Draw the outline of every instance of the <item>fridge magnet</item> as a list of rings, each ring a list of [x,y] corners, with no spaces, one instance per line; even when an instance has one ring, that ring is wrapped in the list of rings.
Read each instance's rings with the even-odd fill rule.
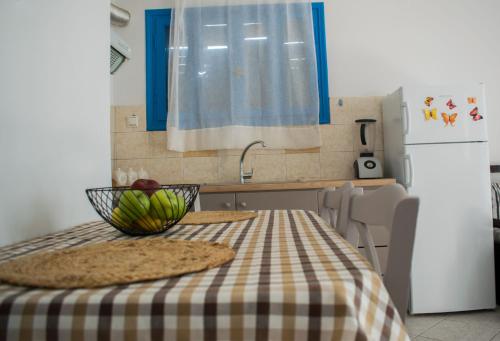
[[[478,121],[484,118],[483,117],[483,116],[479,114],[477,106],[470,111],[469,115],[472,117],[473,121]]]
[[[468,104],[477,104],[477,98],[475,97],[469,97],[467,98]]]
[[[424,100],[424,104],[428,107],[430,107],[432,103],[432,101],[435,99],[432,97],[426,97],[425,102]]]
[[[450,125],[453,127],[455,127],[456,118],[458,117],[458,113],[453,113],[452,115],[448,115],[448,114],[443,112],[441,115],[442,115],[443,120],[445,123],[445,127],[449,125]]]
[[[452,99],[449,99],[449,100],[446,104],[450,110],[454,110],[452,109],[456,108],[456,106],[453,102]]]
[[[433,109],[424,109],[425,119],[427,121],[431,119],[437,120],[437,109],[435,108],[431,108]]]

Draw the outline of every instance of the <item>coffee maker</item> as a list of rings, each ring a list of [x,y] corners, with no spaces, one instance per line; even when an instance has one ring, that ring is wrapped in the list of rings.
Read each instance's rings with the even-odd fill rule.
[[[359,133],[358,148],[360,155],[354,163],[355,175],[357,179],[366,179],[383,178],[383,173],[381,163],[374,155],[376,135],[376,119],[359,119],[355,121],[359,127]]]

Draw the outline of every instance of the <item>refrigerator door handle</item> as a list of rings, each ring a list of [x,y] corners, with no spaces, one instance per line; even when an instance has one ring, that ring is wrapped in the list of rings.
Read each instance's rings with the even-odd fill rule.
[[[408,104],[405,102],[403,102],[402,107],[403,114],[402,118],[403,128],[403,135],[408,135],[410,130],[410,122],[409,115]]]
[[[413,169],[412,160],[411,156],[407,154],[403,156],[403,165],[404,181],[404,185],[406,188],[410,188],[413,184]]]

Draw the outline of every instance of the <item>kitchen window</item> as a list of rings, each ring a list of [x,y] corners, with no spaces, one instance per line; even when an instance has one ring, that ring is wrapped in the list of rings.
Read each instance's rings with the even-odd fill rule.
[[[171,9],[161,9],[157,10],[146,10],[145,14],[146,30],[146,83],[147,131],[161,131],[166,129],[166,123],[168,103],[168,67],[169,41],[171,14]],[[326,40],[324,18],[324,4],[319,2],[312,4],[312,8],[315,40],[317,65],[319,98],[319,120],[320,124],[330,124],[330,118],[328,80],[326,45]]]

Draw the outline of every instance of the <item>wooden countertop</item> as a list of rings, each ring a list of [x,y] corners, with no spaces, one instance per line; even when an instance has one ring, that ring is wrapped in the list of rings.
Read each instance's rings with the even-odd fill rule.
[[[323,180],[288,182],[260,183],[253,183],[241,184],[237,183],[219,184],[212,184],[202,185],[200,189],[200,193],[213,193],[236,192],[274,191],[296,190],[319,189],[329,187],[341,187],[345,182],[350,181],[357,187],[376,187],[395,183],[395,179],[387,178],[382,179],[338,180]]]

